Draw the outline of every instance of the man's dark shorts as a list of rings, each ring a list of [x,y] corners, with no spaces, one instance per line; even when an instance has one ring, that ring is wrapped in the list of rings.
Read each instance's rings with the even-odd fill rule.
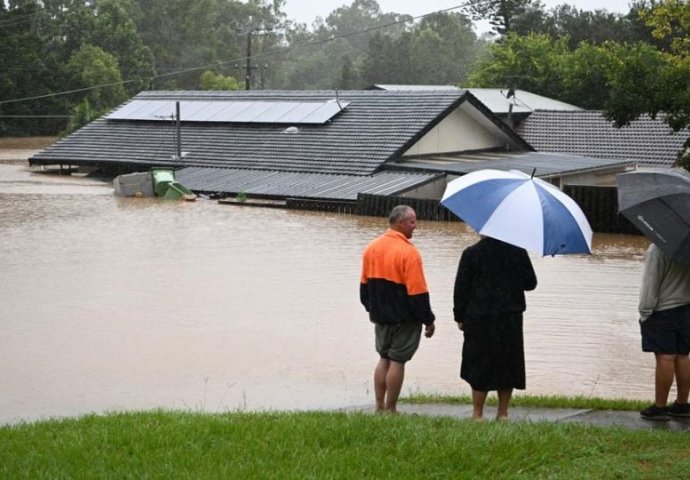
[[[420,343],[422,328],[422,323],[403,323],[389,325],[375,324],[375,338],[376,350],[382,358],[392,360],[400,363],[404,363],[411,359],[418,348]]]
[[[641,323],[642,345],[642,351],[649,352],[667,354],[688,354],[690,351],[690,304],[662,311],[656,311],[647,319]]]

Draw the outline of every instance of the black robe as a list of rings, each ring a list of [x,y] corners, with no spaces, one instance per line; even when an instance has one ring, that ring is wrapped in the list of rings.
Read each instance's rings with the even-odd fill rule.
[[[454,295],[454,319],[463,324],[464,338],[460,376],[469,383],[474,390],[485,391],[514,388],[525,389],[525,371],[522,314],[526,308],[524,292],[536,288],[537,278],[526,250],[491,238],[485,237],[462,253],[455,282]]]

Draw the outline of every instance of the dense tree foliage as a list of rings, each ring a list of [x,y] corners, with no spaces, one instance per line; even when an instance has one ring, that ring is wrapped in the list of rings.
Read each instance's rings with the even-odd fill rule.
[[[565,4],[547,10],[539,0],[475,0],[464,10],[433,13],[417,18],[394,12],[382,12],[376,0],[354,0],[308,26],[293,22],[283,13],[284,0],[0,0],[0,135],[33,135],[77,128],[144,89],[353,89],[383,83],[406,84],[443,84],[524,89],[591,109],[602,109],[620,126],[642,114],[661,115],[677,130],[690,125],[690,2],[686,0],[635,0],[626,16],[599,10],[590,13]],[[478,40],[469,17],[490,19],[496,41]]]
[[[469,78],[468,86],[518,88],[573,104],[584,108],[601,110],[608,107],[612,96],[633,92],[619,83],[630,70],[637,70],[644,61],[648,62],[646,74],[658,64],[654,60],[657,52],[653,46],[644,43],[628,44],[608,42],[598,45],[583,41],[574,51],[569,48],[569,37],[565,36],[554,39],[546,34],[531,34],[524,36],[509,34],[502,42],[491,45],[489,52],[482,60]],[[639,73],[629,78],[632,84],[639,79]]]
[[[279,45],[281,37],[272,30],[285,18],[281,11],[283,0],[251,0],[247,2],[232,0],[14,0],[0,3],[0,135],[26,135],[58,132],[67,125],[66,115],[75,115],[68,128],[84,124],[76,118],[92,119],[146,88],[217,88],[221,77],[243,77],[248,36],[260,52]],[[202,79],[202,74],[209,70],[220,77]],[[258,84],[256,71],[252,69],[254,83]],[[232,81],[220,83],[232,86]]]
[[[675,131],[690,127],[690,20],[690,2],[683,0],[664,0],[659,2],[637,3],[633,10],[643,24],[644,28],[628,23],[627,27],[618,32],[631,37],[602,36],[574,43],[570,35],[556,35],[551,31],[521,35],[514,33],[491,45],[488,54],[483,57],[469,78],[468,85],[480,87],[515,87],[562,100],[586,108],[604,110],[607,117],[619,126],[628,124],[643,114],[660,115]],[[578,35],[579,29],[571,28],[568,31]],[[636,35],[647,39],[634,40]],[[557,13],[568,9],[560,8]]]
[[[612,94],[607,107],[607,116],[618,124],[623,125],[646,113],[654,117],[662,113],[670,126],[675,130],[690,128],[690,3],[686,0],[662,0],[640,5],[640,14],[660,47],[652,50],[647,47],[640,47],[632,56],[625,58],[624,65],[612,82]]]
[[[513,19],[511,32],[519,35],[540,34],[545,34],[555,39],[565,36],[569,37],[568,47],[572,49],[576,48],[581,42],[585,41],[595,44],[600,44],[606,41],[626,42],[645,41],[651,41],[651,34],[649,29],[639,17],[635,6],[628,14],[624,15],[609,12],[605,10],[585,11],[566,4],[559,5],[547,11],[544,5],[539,0],[535,0],[525,7],[524,11]]]

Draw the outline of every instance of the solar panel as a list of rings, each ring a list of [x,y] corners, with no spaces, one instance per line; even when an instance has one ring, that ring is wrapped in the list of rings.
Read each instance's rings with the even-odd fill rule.
[[[180,118],[182,122],[256,123],[301,124],[322,124],[327,122],[343,109],[348,106],[349,102],[336,102],[332,100],[325,102],[255,101],[234,101],[230,100],[202,101],[194,100],[190,101],[180,101]],[[176,113],[175,101],[167,100],[143,100],[135,99],[106,116],[107,120],[173,121]]]
[[[204,121],[208,118],[212,119],[216,115],[227,106],[227,105],[222,102],[198,102],[199,104],[204,103],[205,105],[203,109],[199,110],[193,114],[189,114],[181,115],[187,121]]]

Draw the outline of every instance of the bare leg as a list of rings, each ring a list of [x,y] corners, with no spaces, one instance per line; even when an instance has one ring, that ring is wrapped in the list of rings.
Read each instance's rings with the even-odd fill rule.
[[[675,368],[675,374],[677,393],[677,397],[676,402],[679,404],[684,404],[688,403],[688,398],[690,391],[690,357],[687,355],[676,355],[674,364]]]
[[[392,413],[397,413],[397,402],[402,389],[404,379],[405,365],[406,364],[390,360],[389,363],[390,365],[386,377],[386,389],[385,406],[386,410]]]
[[[668,396],[674,379],[675,363],[675,355],[669,354],[662,354],[658,353],[654,355],[656,356],[655,382],[655,403],[657,407],[666,407],[668,400]]]
[[[472,419],[479,420],[483,419],[483,411],[486,399],[488,395],[488,391],[479,391],[473,389],[472,392],[473,412]]]
[[[380,412],[385,410],[386,384],[386,379],[390,365],[390,361],[381,357],[375,369],[374,376],[375,399],[376,403],[376,411]]]
[[[497,419],[508,419],[508,409],[513,390],[514,389],[505,389],[497,391],[498,397],[498,402]]]

